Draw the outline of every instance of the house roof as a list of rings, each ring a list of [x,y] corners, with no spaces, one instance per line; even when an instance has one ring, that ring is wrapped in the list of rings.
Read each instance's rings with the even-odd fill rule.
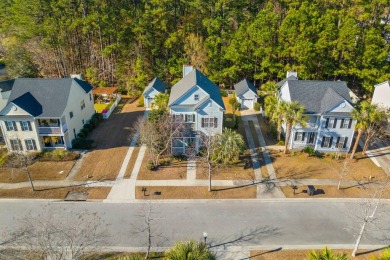
[[[316,114],[320,114],[326,111],[339,103],[344,100],[345,100],[352,104],[349,94],[349,90],[345,81],[322,81],[300,80],[288,80],[288,86],[290,94],[291,100],[293,102],[297,101],[298,102],[305,107],[306,113]]]
[[[246,79],[243,79],[243,80],[236,84],[234,86],[236,93],[237,96],[239,96],[243,94],[249,90],[251,90],[256,96],[257,94],[257,92],[255,87],[251,82]]]
[[[283,84],[287,81],[294,80],[298,80],[298,78],[296,76],[292,75],[287,78],[281,81],[277,82],[277,84],[279,87],[283,86]]]
[[[82,80],[71,78],[16,78],[14,82],[11,93],[7,104],[12,103],[19,106],[35,117],[37,116],[42,117],[61,117],[68,102],[70,91],[73,86],[77,86],[82,88],[87,93],[92,90],[92,86]]]
[[[118,87],[98,87],[93,89],[93,94],[96,95],[100,95],[105,94],[109,95],[113,94],[117,92]]]
[[[161,93],[165,93],[166,87],[167,87],[165,83],[163,81],[156,77],[147,85],[143,93],[145,93],[151,89],[152,88],[160,92]]]
[[[190,90],[196,85],[209,94],[211,100],[215,101],[221,108],[225,109],[221,95],[218,87],[213,83],[203,74],[198,70],[194,69],[172,87],[169,99],[168,106],[170,106],[177,100]]]
[[[12,90],[12,89],[15,79],[10,79],[8,80],[0,81],[0,91],[3,92],[9,91]]]

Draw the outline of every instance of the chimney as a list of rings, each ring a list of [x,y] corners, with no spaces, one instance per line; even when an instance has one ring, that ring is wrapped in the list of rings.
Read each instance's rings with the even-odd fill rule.
[[[70,78],[76,78],[82,80],[84,80],[82,78],[82,74],[81,73],[79,74],[70,74]]]
[[[297,76],[297,72],[295,71],[287,71],[286,79],[287,78],[291,76],[296,76],[294,77],[299,78]]]
[[[189,65],[183,65],[183,78],[194,69],[193,66]]]

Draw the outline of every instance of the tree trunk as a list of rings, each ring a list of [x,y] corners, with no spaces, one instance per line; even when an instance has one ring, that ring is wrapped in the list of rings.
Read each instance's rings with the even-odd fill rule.
[[[289,141],[291,133],[291,125],[292,124],[288,123],[286,125],[286,131],[285,146],[284,154],[287,154]]]
[[[208,190],[210,193],[212,189],[211,188],[211,169],[212,171],[211,166],[212,168],[211,162],[208,162],[208,167],[209,181],[209,186]]]
[[[362,130],[360,129],[358,129],[358,134],[354,145],[351,155],[351,157],[349,158],[353,159],[357,148],[362,134]]]
[[[281,138],[282,127],[281,122],[278,122],[277,129],[277,141],[280,142]]]
[[[365,229],[365,227],[367,223],[367,219],[365,219],[365,221],[362,226],[359,233],[358,237],[356,241],[354,249],[351,255],[353,256],[351,257],[355,257],[362,237]]]

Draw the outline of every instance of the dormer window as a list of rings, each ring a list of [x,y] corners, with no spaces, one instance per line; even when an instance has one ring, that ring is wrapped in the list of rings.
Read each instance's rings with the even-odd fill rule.
[[[199,95],[197,94],[194,95],[194,100],[197,101],[199,101]]]

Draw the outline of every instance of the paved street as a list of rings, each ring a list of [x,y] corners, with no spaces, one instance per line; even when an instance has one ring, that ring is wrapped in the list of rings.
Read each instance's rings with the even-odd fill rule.
[[[215,249],[236,246],[242,247],[259,246],[308,245],[308,247],[318,245],[332,245],[336,244],[352,246],[356,232],[353,228],[358,228],[358,224],[350,218],[352,212],[356,212],[357,203],[346,200],[302,200],[272,199],[261,201],[253,201],[233,200],[229,201],[169,202],[152,202],[155,222],[153,228],[155,235],[161,235],[154,238],[154,247],[166,247],[172,245],[175,241],[192,239],[201,240],[203,231],[208,232],[208,241]],[[16,228],[18,224],[17,218],[26,215],[32,216],[44,211],[50,211],[54,218],[67,218],[68,216],[54,214],[59,207],[65,207],[68,212],[93,212],[102,217],[110,232],[109,246],[120,247],[139,247],[144,245],[146,234],[136,233],[136,229],[142,225],[143,219],[140,214],[147,203],[109,203],[91,202],[69,203],[65,202],[9,201],[3,200],[0,204],[0,230],[7,232]],[[389,242],[388,228],[390,227],[390,214],[382,214],[383,218],[377,224],[382,230],[370,229],[370,235],[363,238],[362,244],[369,245],[385,244]],[[389,212],[390,205],[388,202],[380,207],[381,212]]]

